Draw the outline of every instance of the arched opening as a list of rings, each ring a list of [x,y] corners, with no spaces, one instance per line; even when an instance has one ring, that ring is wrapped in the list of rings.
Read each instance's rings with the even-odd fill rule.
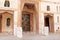
[[[54,32],[54,25],[53,16],[46,14],[48,15],[45,15],[44,19],[45,23],[45,27],[48,27],[49,29],[50,34],[52,32]]]
[[[0,10],[1,14],[0,12],[0,32],[2,33],[6,33],[13,34],[13,11],[8,12],[10,11],[5,12],[7,11],[5,11],[1,12]],[[11,13],[12,13],[12,14],[11,15]]]
[[[12,19],[8,18],[7,18],[6,22],[7,20],[6,24],[9,28],[11,20]]]
[[[4,5],[4,7],[10,7],[10,1],[9,0],[5,0]]]
[[[5,32],[9,33],[13,33],[13,14],[12,14],[8,12],[3,12],[2,15],[2,32],[4,32],[7,33]]]
[[[49,32],[50,30],[49,19],[49,17],[47,15],[45,18],[45,26],[49,28]]]
[[[34,32],[35,31],[36,33],[36,10],[34,9],[36,9],[34,4],[29,3],[25,3],[23,8],[22,15],[22,28],[23,32]]]

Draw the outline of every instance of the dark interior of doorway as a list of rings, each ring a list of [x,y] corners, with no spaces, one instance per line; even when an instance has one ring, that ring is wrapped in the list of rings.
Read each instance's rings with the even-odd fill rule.
[[[30,14],[22,14],[22,28],[24,32],[30,31]]]
[[[46,17],[45,20],[45,26],[49,26],[49,17]]]
[[[49,28],[49,32],[50,32],[50,28],[49,21],[49,17],[47,17],[49,16],[45,17],[45,27],[48,27]]]

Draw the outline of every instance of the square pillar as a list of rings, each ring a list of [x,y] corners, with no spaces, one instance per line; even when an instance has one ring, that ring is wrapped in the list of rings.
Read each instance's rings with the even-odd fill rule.
[[[44,13],[40,13],[39,16],[39,33],[42,34],[44,33]]]
[[[17,23],[18,19],[17,21],[18,17],[18,13],[17,15],[18,11],[14,11],[14,35],[17,35],[17,28],[16,30],[17,26]]]
[[[14,35],[20,38],[22,37],[22,31],[21,22],[21,18],[19,14],[20,14],[19,11],[14,11]]]

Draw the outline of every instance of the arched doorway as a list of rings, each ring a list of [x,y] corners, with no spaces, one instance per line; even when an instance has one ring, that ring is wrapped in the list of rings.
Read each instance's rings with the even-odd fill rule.
[[[34,32],[34,30],[36,30],[35,26],[36,26],[36,10],[35,10],[35,5],[30,3],[26,3],[24,4],[23,11],[22,11],[22,29],[24,32],[27,32],[28,31],[28,32]],[[34,20],[35,20],[35,21]],[[34,23],[35,22],[35,23]],[[35,32],[36,32],[36,31]]]
[[[49,17],[47,15],[45,18],[45,26],[49,28],[49,32],[50,32],[50,28],[49,21]]]
[[[2,11],[4,10],[0,11],[0,33],[4,33],[5,34],[6,33],[13,34],[13,11]]]
[[[54,32],[54,25],[53,16],[47,14],[44,18],[45,23],[45,27],[48,27],[49,28],[49,32],[52,33]]]
[[[3,12],[2,15],[2,32],[9,33],[13,33],[13,14],[12,14],[8,12]],[[12,13],[13,13],[13,12],[12,11]]]

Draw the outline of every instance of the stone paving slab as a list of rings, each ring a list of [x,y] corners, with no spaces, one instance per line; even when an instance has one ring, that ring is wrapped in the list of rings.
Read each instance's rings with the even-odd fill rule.
[[[0,40],[60,40],[60,34],[49,34],[48,36],[42,35],[30,34],[24,34],[22,38],[19,38],[13,35],[0,35]]]

